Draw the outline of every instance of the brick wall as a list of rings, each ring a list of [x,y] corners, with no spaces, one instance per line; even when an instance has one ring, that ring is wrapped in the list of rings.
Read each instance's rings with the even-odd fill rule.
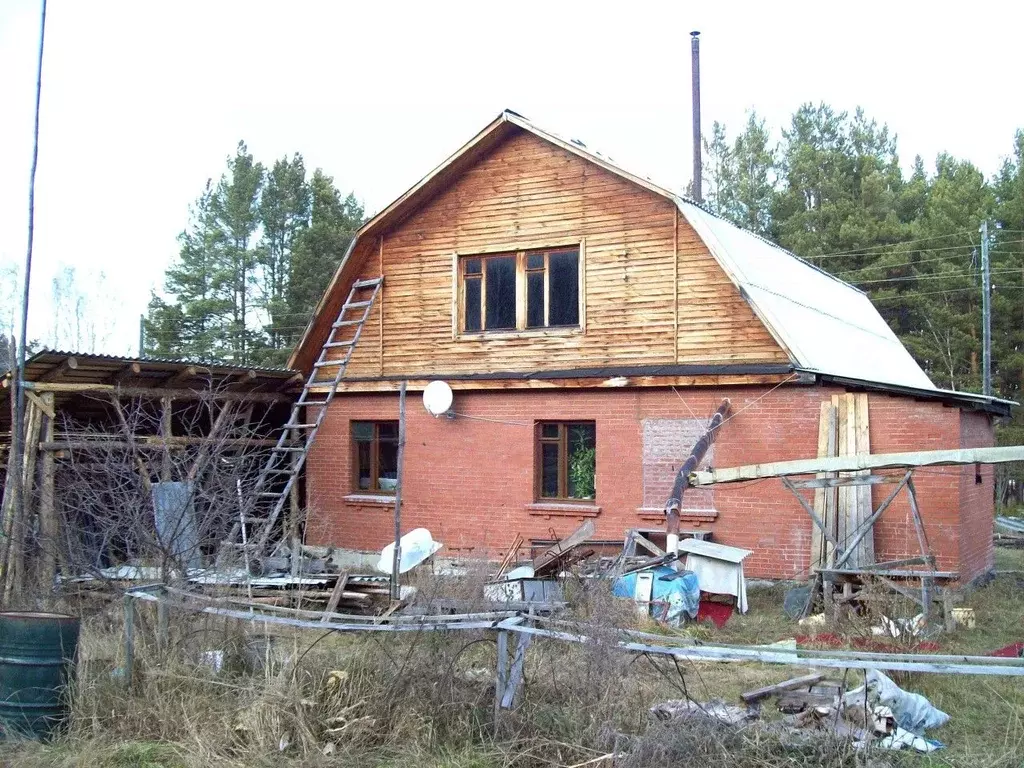
[[[644,508],[644,424],[653,420],[708,419],[725,396],[731,398],[733,416],[723,426],[714,452],[714,464],[721,467],[815,456],[820,401],[841,390],[818,387],[786,387],[767,393],[766,387],[722,389],[661,390],[655,389],[457,392],[457,419],[433,418],[423,410],[419,393],[409,393],[402,530],[424,526],[454,555],[482,555],[505,549],[518,531],[528,540],[568,534],[588,515],[594,515],[598,538],[620,540],[627,528],[661,527],[663,522]],[[307,541],[377,551],[392,538],[393,504],[347,499],[351,492],[350,420],[397,419],[397,394],[337,395],[307,464],[309,519]],[[713,499],[715,518],[684,517],[683,527],[711,530],[715,541],[754,550],[745,567],[750,577],[801,578],[809,567],[811,520],[777,479],[715,487]],[[534,506],[534,420],[592,420],[596,422],[597,472],[595,506],[576,512]],[[991,474],[979,489],[965,484],[963,471],[968,471],[973,485],[973,467],[920,470],[915,481],[930,544],[938,556],[940,570],[959,570],[962,557],[970,559],[964,573],[972,573],[992,557],[961,541],[961,525],[977,525],[976,510],[986,497],[991,518]],[[961,413],[956,409],[910,399],[870,394],[871,450],[881,452],[951,448],[961,445]],[[920,547],[903,493],[876,525],[876,557],[880,560],[918,555]],[[967,414],[962,419],[973,440],[992,440],[986,417]],[[873,488],[876,505],[892,486]]]
[[[960,568],[962,581],[974,580],[994,568],[993,526],[994,508],[994,465],[959,467],[960,483],[960,521],[961,529],[960,552]],[[994,445],[994,430],[992,419],[984,414],[963,412],[961,416],[961,448],[989,447]]]

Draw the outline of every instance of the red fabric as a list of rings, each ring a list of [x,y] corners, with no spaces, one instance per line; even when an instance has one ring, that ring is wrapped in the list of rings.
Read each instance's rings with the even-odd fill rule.
[[[701,598],[696,620],[699,623],[709,619],[716,627],[721,628],[724,626],[732,614],[734,609],[732,605]]]
[[[895,650],[891,643],[867,637],[855,637],[846,639],[831,633],[823,633],[811,636],[797,636],[796,641],[799,646],[813,646],[818,645],[837,648],[843,647],[849,643],[854,649],[869,651],[891,652]],[[937,643],[930,641],[921,641],[913,646],[913,651],[938,651],[940,647]]]
[[[1024,642],[1018,642],[991,652],[987,655],[993,657],[1018,658],[1024,656]]]

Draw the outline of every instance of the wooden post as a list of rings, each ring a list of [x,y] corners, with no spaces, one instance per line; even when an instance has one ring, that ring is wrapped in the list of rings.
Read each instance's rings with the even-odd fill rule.
[[[124,630],[123,634],[124,664],[122,675],[125,685],[131,687],[134,669],[135,645],[134,629],[135,617],[135,598],[130,592],[125,594],[123,599],[124,613]]]
[[[53,452],[47,451],[41,456],[42,468],[39,508],[41,543],[40,586],[45,588],[47,595],[52,589],[56,574],[58,551],[60,545],[59,524],[55,503],[55,456]],[[54,416],[47,414],[42,432],[42,439],[49,442],[55,439],[55,398],[53,393],[46,392],[41,395],[42,403]]]
[[[401,555],[400,547],[401,531],[401,503],[403,479],[405,435],[406,427],[406,400],[407,382],[402,380],[399,392],[399,433],[394,520],[394,543],[393,564],[391,580],[391,600],[400,600],[399,570]]]
[[[161,653],[166,653],[169,647],[169,607],[166,601],[166,595],[161,593],[160,598],[157,604],[157,640],[158,648]]]
[[[289,513],[286,525],[290,543],[291,556],[290,565],[290,571],[293,578],[298,578],[302,556],[302,544],[299,532],[300,505],[299,501],[298,464],[299,459],[297,454],[292,453],[290,459],[292,472],[297,474],[292,480],[289,495]],[[294,430],[293,435],[298,431]]]
[[[160,435],[165,441],[173,435],[172,405],[174,401],[169,397],[161,397],[161,422]],[[170,447],[165,443],[162,459],[161,471],[160,476],[161,482],[170,482],[172,469]]]
[[[494,722],[496,731],[499,725],[500,712],[508,677],[508,631],[499,631],[497,638],[497,655],[496,684],[494,708]]]

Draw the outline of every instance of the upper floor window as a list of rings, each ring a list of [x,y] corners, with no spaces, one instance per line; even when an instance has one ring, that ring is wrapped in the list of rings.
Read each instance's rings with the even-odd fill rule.
[[[580,249],[576,247],[487,255],[460,257],[458,263],[459,289],[459,331],[471,333],[478,332],[528,330],[558,327],[580,327]]]

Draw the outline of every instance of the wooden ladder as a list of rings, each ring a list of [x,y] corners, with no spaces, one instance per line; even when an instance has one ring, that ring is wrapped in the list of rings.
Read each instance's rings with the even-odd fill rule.
[[[221,548],[221,555],[227,550],[248,550],[249,554],[255,556],[263,553],[304,465],[310,449],[322,424],[383,284],[383,277],[355,281],[335,321],[298,399],[292,406],[290,416],[268,458],[247,501],[242,504],[239,514]],[[316,415],[311,420],[303,417],[306,408],[316,408]]]

